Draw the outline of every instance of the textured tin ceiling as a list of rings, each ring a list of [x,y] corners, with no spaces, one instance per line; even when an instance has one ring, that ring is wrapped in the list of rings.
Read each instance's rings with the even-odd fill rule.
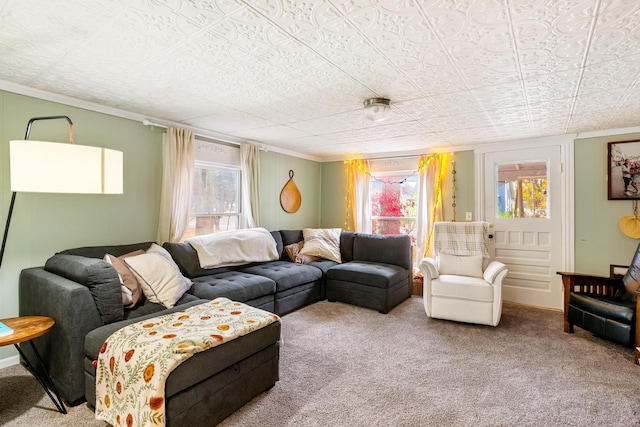
[[[636,126],[640,125],[640,2],[633,0],[337,0],[308,1],[271,0],[0,0],[0,80],[138,113],[157,121],[166,121],[325,158],[354,154],[409,152],[436,147],[474,144]],[[368,97],[391,98],[391,115],[380,124],[365,119],[361,102]]]

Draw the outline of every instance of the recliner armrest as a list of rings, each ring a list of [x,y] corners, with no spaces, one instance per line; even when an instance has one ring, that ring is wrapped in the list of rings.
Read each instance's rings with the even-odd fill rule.
[[[558,272],[556,273],[562,276],[565,293],[568,297],[568,292],[577,292],[607,296],[619,296],[620,292],[624,292],[624,286],[622,281],[620,278],[616,278],[569,272]]]
[[[491,261],[485,269],[483,273],[483,279],[487,282],[493,284],[500,273],[506,270],[507,266],[503,263],[498,261]]]
[[[431,280],[436,279],[439,275],[438,269],[437,269],[435,260],[428,257],[423,258],[419,264],[419,267],[424,277],[425,277]]]

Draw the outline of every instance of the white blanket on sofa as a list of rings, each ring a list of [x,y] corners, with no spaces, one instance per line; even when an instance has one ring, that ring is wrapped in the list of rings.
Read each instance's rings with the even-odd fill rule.
[[[185,240],[196,250],[201,268],[209,268],[239,265],[254,262],[265,262],[279,259],[275,241],[270,232],[263,228],[253,228],[249,229],[235,230],[193,237]]]

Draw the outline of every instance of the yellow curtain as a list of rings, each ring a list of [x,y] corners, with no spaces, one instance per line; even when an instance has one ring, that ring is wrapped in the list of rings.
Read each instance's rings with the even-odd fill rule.
[[[433,257],[433,223],[443,219],[442,210],[442,186],[446,167],[445,166],[448,155],[444,154],[433,154],[429,155],[424,155],[420,157],[418,169],[419,169],[417,221],[416,263],[426,256]]]

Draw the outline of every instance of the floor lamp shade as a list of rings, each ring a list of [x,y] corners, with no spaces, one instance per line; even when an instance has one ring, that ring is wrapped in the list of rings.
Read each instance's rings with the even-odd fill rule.
[[[97,147],[65,143],[61,143],[26,140],[11,140],[10,145],[10,165],[11,191],[18,192],[66,193],[101,194],[123,194],[123,152]]]

